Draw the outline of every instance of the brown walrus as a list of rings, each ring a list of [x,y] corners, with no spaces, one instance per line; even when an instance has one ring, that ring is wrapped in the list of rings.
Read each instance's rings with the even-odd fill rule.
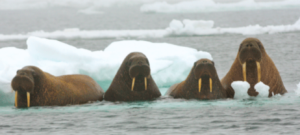
[[[113,80],[110,86],[106,92],[104,96],[104,100],[109,101],[140,101],[153,100],[161,96],[161,94],[159,90],[150,73],[150,67],[149,62],[147,58],[144,54],[137,52],[133,52],[128,55],[124,60]]]
[[[238,53],[236,58],[229,71],[225,77],[221,81],[221,82],[227,93],[227,96],[233,98],[234,96],[234,91],[231,85],[232,82],[241,80],[246,81],[250,84],[250,88],[248,91],[249,96],[257,96],[259,93],[255,91],[254,87],[258,82],[262,82],[270,87],[269,92],[269,97],[276,94],[283,94],[287,92],[284,86],[280,75],[273,61],[266,52],[264,47],[262,43],[258,39],[254,38],[246,38],[240,45]]]
[[[196,99],[207,100],[212,99],[216,99],[227,98],[226,92],[222,86],[220,81],[216,70],[214,66],[214,62],[208,59],[200,59],[194,63],[194,65],[185,81],[182,82],[174,85],[170,88],[166,94],[171,96],[175,98]]]
[[[68,75],[60,76],[56,77],[50,74],[43,71],[37,67],[33,66],[27,66],[17,71],[17,75],[13,79],[11,85],[15,93],[15,106],[19,108],[21,107],[40,106],[61,106],[71,104],[82,104],[91,101],[103,100],[104,91],[91,77],[84,75]]]

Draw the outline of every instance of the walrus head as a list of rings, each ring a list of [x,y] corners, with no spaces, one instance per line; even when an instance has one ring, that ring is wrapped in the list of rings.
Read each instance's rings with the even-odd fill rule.
[[[208,59],[201,59],[194,63],[194,69],[193,67],[194,72],[194,76],[198,81],[198,88],[199,94],[201,91],[201,87],[202,89],[203,82],[209,82],[209,89],[210,93],[212,93],[213,85],[212,87],[213,81],[212,83],[212,78],[217,75],[217,74],[216,70],[214,66],[214,62]]]
[[[31,95],[34,91],[34,88],[35,84],[34,79],[37,74],[35,70],[28,66],[29,67],[25,67],[19,70],[18,70],[16,75],[13,79],[11,83],[11,85],[13,89],[15,92],[15,106],[18,107],[30,107],[30,93]],[[22,101],[18,101],[18,99],[20,100]]]
[[[257,73],[258,81],[259,83],[261,79],[261,68],[262,54],[264,50],[264,49],[261,42],[258,39],[254,38],[246,38],[240,45],[239,49],[238,58],[239,61],[242,66],[243,76],[244,81],[247,81],[247,75],[246,77],[247,68],[246,70],[247,65],[256,65],[257,69]]]
[[[144,81],[145,89],[146,91],[147,89],[147,79],[151,78],[150,77],[150,67],[149,62],[147,58],[144,54],[137,52],[135,52],[128,55],[130,56],[127,62],[127,66],[129,70],[129,75],[132,80],[131,92],[132,91],[134,91],[135,83],[136,81],[141,82],[139,81]]]

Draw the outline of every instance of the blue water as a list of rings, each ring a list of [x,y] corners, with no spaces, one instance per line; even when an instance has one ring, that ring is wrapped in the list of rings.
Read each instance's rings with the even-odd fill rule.
[[[105,101],[86,104],[60,107],[32,107],[28,109],[16,109],[13,105],[13,93],[7,94],[0,92],[0,134],[26,134],[30,135],[51,134],[146,134],[210,134],[214,135],[233,134],[297,134],[300,129],[300,97],[293,92],[300,80],[299,64],[300,32],[288,32],[286,33],[253,35],[261,40],[265,47],[267,52],[273,60],[279,71],[289,93],[283,96],[277,96],[270,98],[228,99],[223,100],[205,101],[174,99],[164,96],[155,101],[147,102],[118,102],[114,103]],[[300,16],[300,9],[265,10],[185,14],[143,14],[138,11],[139,7],[123,7],[121,8],[105,8],[105,15],[88,15],[78,14],[77,10],[69,8],[46,9],[11,11],[0,11],[0,16],[4,21],[0,21],[0,33],[6,34],[15,33],[26,33],[31,31],[40,30],[50,31],[73,27],[84,29],[160,29],[165,28],[172,19],[183,19],[214,20],[217,27],[231,27],[246,26],[251,24],[272,25],[280,25],[293,24]],[[153,42],[166,42],[190,47],[209,52],[212,54],[219,77],[222,78],[228,71],[237,54],[238,46],[242,40],[249,36],[230,34],[223,35],[192,37],[173,37],[154,39],[142,39]],[[125,39],[95,39],[91,40],[85,39],[59,39],[62,41],[77,47],[93,50],[99,50],[103,49],[112,42]],[[26,49],[26,41],[0,41],[0,47],[13,46]],[[168,88],[160,88],[161,93],[164,94]],[[110,86],[109,83],[100,85]]]
[[[88,104],[63,107],[33,107],[29,109],[16,109],[12,106],[1,107],[0,116],[1,121],[0,128],[0,133],[44,134],[46,133],[57,134],[197,134],[201,133],[208,134],[277,134],[294,134],[298,133],[300,118],[299,114],[300,98],[291,93],[284,96],[280,96],[271,98],[261,98],[263,99],[252,98],[240,100],[233,100],[229,99],[225,100],[205,101],[174,99],[163,97],[155,101],[149,102],[139,102],[123,103],[99,102]]]

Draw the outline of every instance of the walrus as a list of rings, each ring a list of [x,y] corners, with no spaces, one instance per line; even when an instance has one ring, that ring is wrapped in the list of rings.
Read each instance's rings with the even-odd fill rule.
[[[197,61],[196,61],[190,72],[188,76],[185,80],[180,83],[175,84],[172,86],[170,88],[166,94],[175,98],[194,99],[204,100],[219,99],[227,98],[226,92],[224,88],[222,86],[220,81],[216,70],[214,66],[214,62],[208,59],[201,59]]]
[[[37,67],[33,66],[26,66],[19,70],[18,70],[16,75],[13,79],[11,83],[12,88],[15,92],[15,106],[18,108],[28,107],[35,106],[61,106],[73,104],[82,104],[91,101],[103,100],[104,91],[91,77],[84,75],[65,75],[56,77],[48,73],[43,71]]]
[[[147,58],[143,53],[137,52],[132,52],[125,58],[114,78],[110,86],[106,92],[104,96],[104,100],[109,101],[146,101],[153,100],[161,96],[161,94],[159,90],[150,73],[150,66],[149,62]]]
[[[273,96],[271,95],[281,94],[281,95],[287,92],[285,88],[278,70],[272,60],[266,52],[264,47],[260,40],[256,38],[245,38],[240,45],[236,58],[231,67],[229,71],[226,75],[221,81],[222,85],[225,89],[227,93],[227,96],[233,98],[234,96],[234,91],[230,84],[234,81],[239,81],[241,80],[246,81],[250,84],[250,88],[247,93],[251,96],[257,96],[259,93],[255,91],[254,87],[258,82],[262,82],[270,87],[269,92],[269,97]]]

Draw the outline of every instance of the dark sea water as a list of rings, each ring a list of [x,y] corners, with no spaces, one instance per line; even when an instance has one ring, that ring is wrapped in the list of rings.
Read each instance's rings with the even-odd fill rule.
[[[232,134],[298,134],[300,129],[300,98],[293,91],[297,89],[296,85],[300,82],[300,60],[299,56],[300,50],[300,32],[288,32],[284,33],[255,35],[251,36],[260,39],[264,45],[267,52],[273,60],[279,71],[289,93],[284,96],[278,96],[271,98],[259,98],[207,101],[172,99],[164,96],[156,101],[149,102],[111,103],[106,101],[87,104],[62,107],[33,107],[29,109],[15,109],[12,103],[0,106],[0,134],[26,134],[30,135],[51,134],[171,134],[211,134],[215,135]],[[290,9],[243,11],[182,14],[144,14],[139,11],[139,7],[116,7],[103,9],[104,14],[88,15],[77,13],[78,9],[68,8],[35,9],[4,11],[0,11],[0,34],[17,34],[40,30],[51,31],[74,27],[87,30],[111,29],[115,30],[126,29],[163,29],[167,27],[170,21],[174,19],[211,20],[215,21],[215,27],[237,27],[258,24],[263,26],[270,25],[283,25],[295,23],[300,17],[300,9]],[[233,34],[225,34],[223,35],[196,36],[138,39],[154,42],[165,42],[190,47],[209,52],[212,54],[219,77],[222,78],[228,71],[236,56],[240,42],[248,36]],[[61,41],[82,48],[93,50],[102,50],[112,42],[126,39],[58,39]],[[9,41],[0,41],[0,47],[14,46],[23,49],[27,48],[25,40],[11,40]],[[162,95],[169,88],[160,88]],[[6,97],[0,96],[2,102]]]

